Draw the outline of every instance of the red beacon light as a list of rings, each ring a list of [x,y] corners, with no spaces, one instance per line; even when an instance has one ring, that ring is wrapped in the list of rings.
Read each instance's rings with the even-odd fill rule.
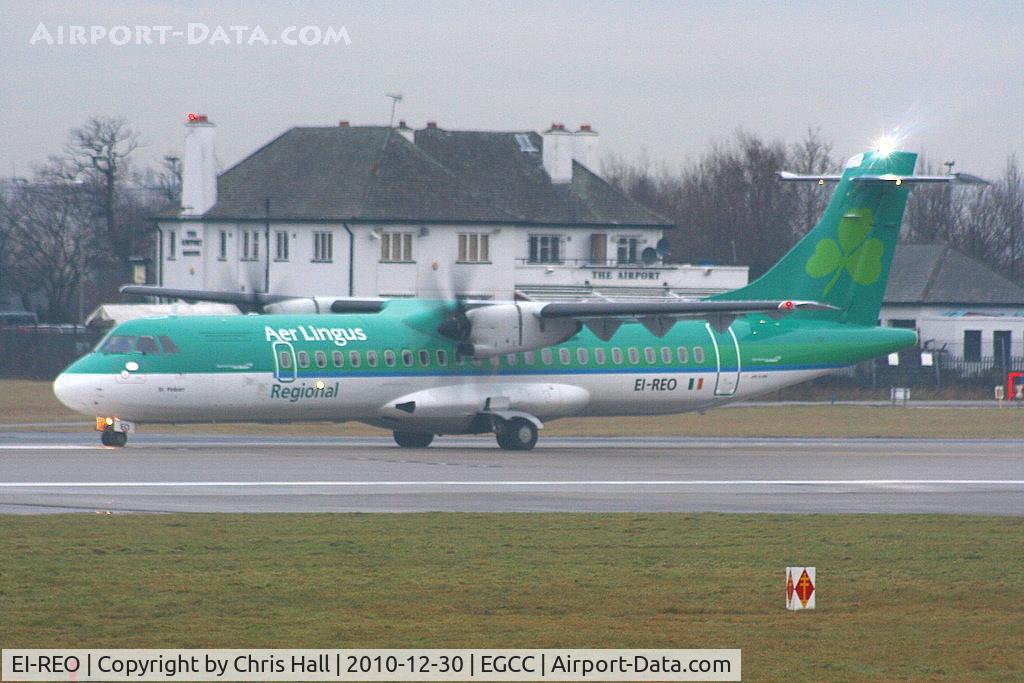
[[[779,305],[780,309],[788,310],[790,311],[794,309],[794,303],[791,299],[783,302]]]
[[[189,123],[204,122],[208,122],[208,116],[203,114],[199,114],[192,112],[187,113],[187,120]]]
[[[195,113],[191,112],[190,111],[187,115],[187,120],[190,122],[194,122],[198,117]]]

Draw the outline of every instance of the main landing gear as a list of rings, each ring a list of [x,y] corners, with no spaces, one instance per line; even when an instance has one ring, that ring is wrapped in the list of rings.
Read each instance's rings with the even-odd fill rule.
[[[538,439],[538,430],[534,423],[527,419],[519,417],[515,417],[508,420],[496,421],[495,432],[497,443],[502,449],[528,451],[534,448]]]
[[[407,448],[425,448],[429,446],[434,438],[434,434],[413,432],[394,431],[393,436],[395,441],[400,447]]]
[[[118,447],[122,447],[126,445],[128,439],[128,435],[126,432],[104,431],[101,434],[101,443],[105,446]]]

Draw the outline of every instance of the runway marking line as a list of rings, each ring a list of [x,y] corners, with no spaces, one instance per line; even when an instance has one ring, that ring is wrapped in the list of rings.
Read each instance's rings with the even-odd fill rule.
[[[489,480],[467,481],[449,480],[427,481],[260,481],[244,482],[220,481],[108,482],[0,482],[0,488],[202,488],[229,487],[331,487],[335,488],[398,487],[517,487],[521,486],[544,487],[577,486],[635,487],[680,486],[884,486],[907,485],[938,485],[942,486],[977,485],[1024,486],[1024,480],[940,479],[881,479],[877,480],[851,479],[847,480],[571,480],[563,481],[541,480]]]

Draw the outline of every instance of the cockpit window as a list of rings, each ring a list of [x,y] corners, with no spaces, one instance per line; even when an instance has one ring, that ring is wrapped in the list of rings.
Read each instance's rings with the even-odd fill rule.
[[[135,349],[137,352],[148,355],[160,354],[160,350],[154,337],[150,336],[140,336],[136,344]]]
[[[130,352],[134,347],[138,337],[123,335],[112,335],[106,340],[100,348],[100,353],[113,354],[122,354]]]
[[[179,350],[178,346],[167,336],[162,335],[158,337],[163,348],[163,352],[166,354],[170,354],[177,353]]]

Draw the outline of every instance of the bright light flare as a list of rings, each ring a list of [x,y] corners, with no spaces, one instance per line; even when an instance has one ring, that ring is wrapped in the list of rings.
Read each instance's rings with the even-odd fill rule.
[[[898,141],[894,136],[888,135],[883,135],[874,142],[873,145],[874,150],[880,155],[884,157],[888,157],[897,149]]]

